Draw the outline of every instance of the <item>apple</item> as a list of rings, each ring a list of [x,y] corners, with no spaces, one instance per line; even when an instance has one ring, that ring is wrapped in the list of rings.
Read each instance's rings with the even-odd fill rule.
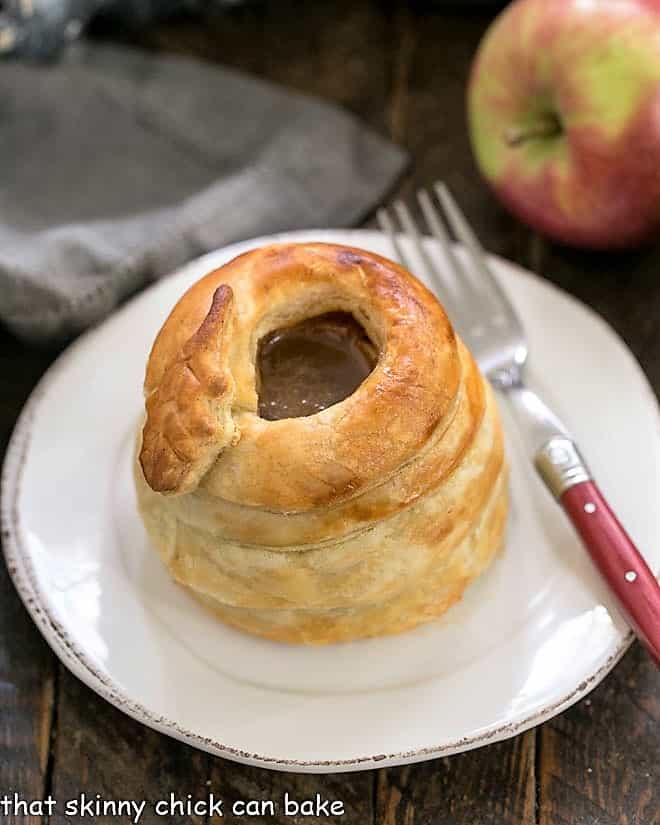
[[[522,220],[551,237],[568,244],[597,248],[631,247],[660,231],[660,0],[516,0],[498,16],[482,40],[473,64],[468,91],[468,119],[473,150],[480,170],[504,204]]]

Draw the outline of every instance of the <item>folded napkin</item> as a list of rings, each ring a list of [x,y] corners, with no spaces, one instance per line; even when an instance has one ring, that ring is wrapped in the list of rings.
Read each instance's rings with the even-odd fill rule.
[[[354,118],[335,107],[229,70],[185,59],[81,43],[67,52],[60,63],[47,67],[5,62],[0,73],[0,156],[6,160],[0,186],[0,319],[16,334],[30,341],[49,341],[69,337],[108,314],[127,295],[193,257],[224,244],[259,234],[295,228],[345,226],[357,222],[384,194],[406,163],[402,151],[363,127]]]

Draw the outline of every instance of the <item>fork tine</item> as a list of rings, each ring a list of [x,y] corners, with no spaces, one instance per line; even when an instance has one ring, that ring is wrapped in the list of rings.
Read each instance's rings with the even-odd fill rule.
[[[460,324],[464,321],[459,310],[459,305],[446,281],[445,275],[434,259],[427,250],[422,237],[409,209],[403,201],[396,201],[394,206],[404,231],[413,244],[422,261],[430,281],[438,297],[454,320]]]
[[[388,237],[394,249],[397,258],[405,267],[411,268],[399,240],[394,224],[388,212],[384,207],[377,211],[377,218],[380,228]]]
[[[456,253],[451,239],[437,208],[433,203],[427,190],[422,189],[416,194],[428,226],[434,238],[438,241],[449,264],[453,277],[449,277],[436,269],[436,285],[439,293],[454,319],[465,326],[469,324],[467,309],[472,292],[465,266]]]
[[[457,237],[471,252],[475,252],[481,259],[485,254],[481,245],[446,184],[441,181],[434,182],[434,188],[439,199],[443,207],[448,220]]]
[[[441,285],[442,280],[441,275],[438,271],[436,266],[426,249],[418,229],[410,211],[406,204],[402,201],[398,200],[393,205],[403,229],[405,233],[412,242],[415,249],[419,255],[428,274],[430,279],[437,285]]]
[[[423,240],[411,214],[407,206],[401,201],[396,201],[393,205],[405,235],[412,243],[420,257],[429,277],[439,296],[446,292],[446,286],[443,282],[442,274],[424,247]],[[390,215],[385,208],[377,211],[377,217],[380,227],[389,237],[399,261],[410,270],[414,270],[414,264],[404,251],[400,242]]]
[[[441,203],[448,221],[457,238],[469,253],[474,273],[479,278],[479,287],[473,282],[475,291],[479,290],[483,299],[483,288],[488,289],[491,298],[497,302],[501,313],[519,324],[517,316],[508,298],[501,288],[486,260],[486,254],[464,215],[447,186],[442,182],[435,182],[434,188]]]
[[[449,235],[436,209],[433,205],[430,197],[428,193],[425,189],[421,189],[417,193],[418,200],[428,226],[435,238],[439,241],[444,253],[451,263],[459,269],[463,268],[456,255]]]

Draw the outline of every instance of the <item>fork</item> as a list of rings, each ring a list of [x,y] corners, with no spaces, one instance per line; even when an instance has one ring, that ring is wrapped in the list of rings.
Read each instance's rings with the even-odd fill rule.
[[[630,624],[655,661],[660,666],[660,585],[598,488],[576,444],[561,421],[536,392],[524,383],[528,347],[522,323],[493,273],[484,250],[446,185],[436,182],[434,190],[448,225],[464,249],[464,253],[458,253],[431,194],[425,190],[418,191],[418,200],[428,228],[440,245],[449,266],[447,271],[439,265],[423,242],[422,235],[405,203],[398,201],[392,205],[402,231],[421,260],[438,294],[491,384],[507,398],[513,407],[515,417],[529,444],[537,471],[576,529],[592,559],[617,599]],[[394,218],[384,209],[378,211],[379,226],[389,236],[397,258],[410,269],[410,261],[396,231]]]

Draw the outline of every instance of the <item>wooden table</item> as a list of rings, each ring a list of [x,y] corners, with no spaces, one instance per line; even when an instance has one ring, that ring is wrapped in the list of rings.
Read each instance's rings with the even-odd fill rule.
[[[343,819],[252,818],[241,822],[344,822],[353,825],[614,825],[656,825],[660,822],[659,677],[637,643],[610,676],[587,699],[555,719],[511,740],[461,755],[402,768],[322,776],[297,776],[244,767],[201,753],[139,725],[110,706],[76,680],[56,660],[26,614],[2,566],[0,580],[0,794],[14,790],[31,799],[51,792],[59,799],[87,794],[153,800],[169,793],[203,795],[210,789],[225,798],[280,798],[286,789],[300,797],[318,792],[346,803]],[[555,247],[514,221],[499,208],[480,181],[470,156],[464,120],[464,86],[471,57],[490,17],[484,12],[411,11],[403,1],[325,0],[304,3],[280,0],[237,9],[204,25],[191,20],[159,24],[126,39],[146,48],[178,52],[225,63],[341,104],[411,151],[412,165],[399,187],[399,194],[410,197],[416,187],[442,177],[456,190],[487,247],[537,271],[593,307],[619,332],[640,361],[656,392],[660,391],[660,250],[649,249],[629,254],[591,254]],[[56,353],[25,348],[5,333],[0,333],[0,443],[3,452],[21,405]],[[172,822],[202,824],[203,817],[178,817]],[[51,818],[52,825],[67,822],[60,812]],[[145,814],[142,823],[165,822]],[[36,817],[9,821],[41,821]]]

